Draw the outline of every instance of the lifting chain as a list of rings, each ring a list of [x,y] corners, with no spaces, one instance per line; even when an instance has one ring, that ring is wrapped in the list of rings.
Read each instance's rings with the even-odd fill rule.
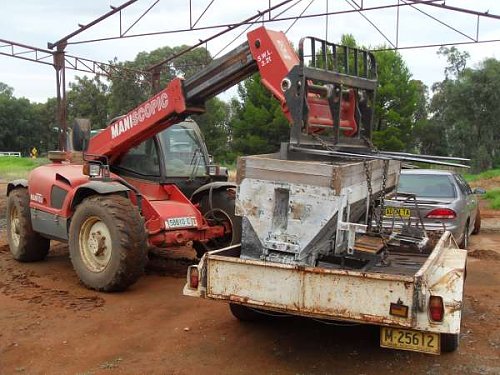
[[[327,150],[328,151],[334,151],[336,150],[332,147],[323,139],[318,135],[316,134],[311,134],[312,138],[319,142],[323,148]]]
[[[367,199],[370,207],[368,210],[367,215],[367,225],[368,227],[366,231],[371,232],[373,214],[375,210],[374,200],[372,200],[373,191],[372,187],[371,178],[371,169],[366,159],[363,160],[363,165],[365,173],[368,193]]]
[[[382,177],[382,182],[381,189],[379,201],[379,212],[376,216],[376,232],[381,233],[383,225],[383,215],[385,207],[385,193],[388,175],[389,164],[389,160],[384,160],[384,167]],[[375,201],[376,200],[372,199],[373,195],[373,191],[371,175],[371,169],[368,164],[367,160],[363,160],[363,165],[365,173],[368,192],[368,196],[367,198],[369,202],[370,208],[368,211],[367,218],[368,231],[371,231],[372,225],[373,216],[375,213]]]
[[[385,206],[385,193],[388,175],[389,165],[389,160],[385,158],[382,178],[382,182],[379,203],[379,213],[376,217],[376,232],[381,233],[383,225],[383,217]],[[371,168],[368,163],[367,159],[363,159],[363,165],[366,178],[368,193],[368,199],[370,207],[367,214],[367,219],[368,231],[370,232],[372,228],[372,220],[375,213],[375,201],[373,198],[373,190],[371,176]],[[334,149],[330,146],[318,135],[312,133],[312,137],[316,140],[327,150],[334,151]],[[379,152],[375,145],[367,138],[363,137],[364,140],[371,149],[375,152]]]
[[[384,160],[384,166],[382,178],[382,183],[380,201],[380,209],[378,218],[377,223],[377,229],[378,233],[382,233],[382,228],[383,218],[385,207],[385,196],[386,186],[388,174],[389,164],[389,160]]]

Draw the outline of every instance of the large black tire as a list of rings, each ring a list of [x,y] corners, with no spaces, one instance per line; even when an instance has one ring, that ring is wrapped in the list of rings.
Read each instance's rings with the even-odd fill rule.
[[[454,352],[458,348],[459,344],[459,334],[441,334],[441,352],[445,353]]]
[[[192,245],[196,251],[198,257],[201,258],[205,252],[218,249],[237,244],[241,242],[241,217],[235,215],[235,192],[231,189],[224,189],[220,190],[214,190],[211,197],[212,201],[212,205],[210,205],[210,196],[209,192],[203,195],[199,200],[201,212],[211,225],[217,225],[224,224],[230,227],[230,232],[221,237],[212,239],[205,243],[196,242]]]
[[[43,260],[47,256],[50,246],[50,240],[43,237],[38,233],[33,230],[31,222],[29,203],[29,195],[26,188],[17,188],[10,192],[7,201],[7,234],[10,250],[14,259],[23,262],[31,262]]]
[[[464,234],[462,239],[459,245],[459,248],[463,249],[467,249],[467,248],[469,245],[469,221],[467,221],[464,230]]]
[[[76,118],[72,126],[71,136],[72,146],[72,151],[85,151],[87,148],[89,143],[90,137],[91,124],[89,119],[80,118]]]
[[[127,198],[116,195],[107,195],[105,196],[93,196],[85,199],[77,208],[71,222],[69,234],[69,247],[71,260],[75,270],[83,284],[92,289],[109,292],[123,291],[138,280],[143,273],[147,258],[146,233],[143,220],[137,208]]]
[[[481,227],[481,218],[480,211],[478,208],[477,212],[476,217],[474,224],[474,227],[472,233],[474,235],[479,234]]]
[[[267,316],[261,313],[256,310],[240,304],[229,303],[229,307],[231,312],[234,317],[241,321],[249,322],[262,320]]]

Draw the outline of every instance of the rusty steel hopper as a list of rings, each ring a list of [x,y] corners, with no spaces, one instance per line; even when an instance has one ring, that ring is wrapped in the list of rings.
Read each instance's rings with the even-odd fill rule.
[[[237,181],[239,186],[236,201],[236,215],[242,216],[242,237],[241,258],[266,260],[273,262],[314,266],[321,257],[331,255],[339,251],[340,246],[336,245],[338,213],[342,213],[341,221],[356,223],[363,219],[367,209],[366,199],[369,195],[366,174],[367,168],[373,191],[372,199],[382,193],[382,179],[384,171],[384,160],[368,160],[364,166],[363,161],[342,159],[322,158],[297,154],[292,161],[280,157],[280,153],[255,156],[247,156],[239,159]],[[400,161],[390,160],[387,169],[386,192],[393,190],[398,183],[400,167]]]

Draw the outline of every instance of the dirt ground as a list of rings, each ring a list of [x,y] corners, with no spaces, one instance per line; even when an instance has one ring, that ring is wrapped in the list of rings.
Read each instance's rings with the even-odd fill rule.
[[[67,255],[67,246],[53,242],[49,257],[41,263],[21,264],[11,259],[5,237],[5,219],[0,222],[2,229],[0,244],[0,374],[274,374],[430,374],[500,374],[500,213],[482,208],[483,231],[471,239],[465,297],[465,307],[459,351],[455,353],[435,356],[379,348],[378,327],[328,325],[310,320],[295,318],[277,318],[257,324],[241,323],[232,317],[226,304],[184,297],[182,291],[187,261],[177,253],[165,262],[166,270],[163,274],[151,271],[128,291],[120,294],[106,294],[90,291],[80,285]],[[0,198],[0,215],[4,219],[5,199]],[[5,185],[0,185],[0,195],[5,196]]]

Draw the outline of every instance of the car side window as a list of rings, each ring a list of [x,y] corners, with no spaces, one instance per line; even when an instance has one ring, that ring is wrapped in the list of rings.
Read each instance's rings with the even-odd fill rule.
[[[458,185],[462,192],[466,195],[468,195],[472,194],[472,191],[470,187],[463,177],[460,175],[454,175],[455,179],[456,180]]]
[[[468,194],[472,194],[473,193],[471,188],[469,184],[467,182],[463,177],[463,176],[460,175],[460,177],[464,184],[468,192]]]

